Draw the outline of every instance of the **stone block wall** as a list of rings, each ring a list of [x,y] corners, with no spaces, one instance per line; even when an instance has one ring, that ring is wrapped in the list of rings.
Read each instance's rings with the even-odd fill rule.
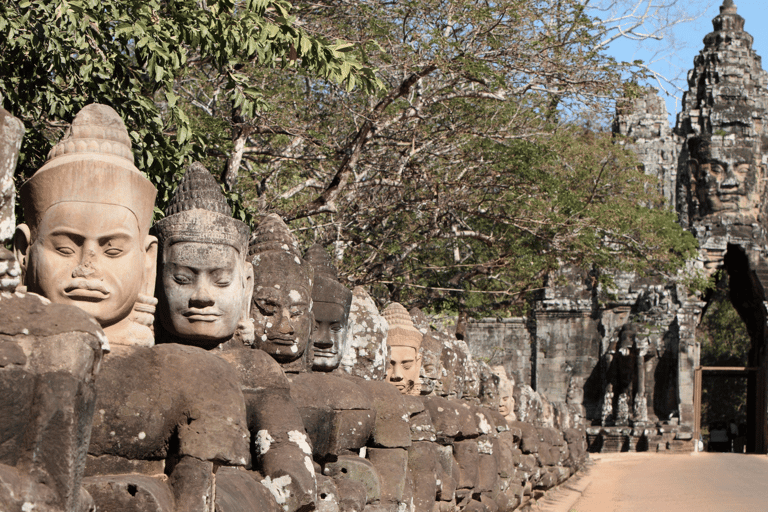
[[[515,382],[531,386],[531,369],[532,345],[529,320],[523,317],[515,318],[484,318],[477,321],[472,321],[467,324],[466,337],[472,354],[475,359],[486,362],[491,365],[502,365],[510,376],[514,376]]]

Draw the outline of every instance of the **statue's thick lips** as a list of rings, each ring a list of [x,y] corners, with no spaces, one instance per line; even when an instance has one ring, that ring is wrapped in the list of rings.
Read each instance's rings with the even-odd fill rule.
[[[298,344],[296,340],[292,338],[287,338],[272,337],[268,338],[269,342],[276,344],[281,345],[289,346]]]
[[[183,312],[182,315],[190,321],[214,322],[220,317],[222,316],[222,312],[218,310],[204,310],[190,309]]]
[[[330,358],[333,357],[339,353],[335,350],[331,349],[319,349],[315,348],[314,353],[315,357],[326,357]]]
[[[74,287],[68,287],[63,293],[70,299],[79,301],[98,302],[105,300],[109,297],[109,292],[97,289]]]

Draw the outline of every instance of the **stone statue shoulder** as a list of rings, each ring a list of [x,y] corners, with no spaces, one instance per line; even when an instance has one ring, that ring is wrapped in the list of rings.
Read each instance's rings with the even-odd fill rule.
[[[291,386],[291,397],[298,407],[327,407],[337,410],[351,410],[372,409],[372,403],[368,393],[364,391],[360,384],[363,379],[358,379],[353,377],[345,378],[339,375],[321,372],[293,374],[289,379]]]
[[[218,349],[215,353],[225,360],[237,370],[236,374],[239,378],[241,387],[245,392],[254,391],[260,391],[266,389],[275,390],[280,389],[289,391],[289,383],[282,368],[278,362],[263,350],[248,347]]]
[[[199,348],[174,344],[165,344],[152,347],[119,347],[105,359],[97,386],[98,398],[89,453],[94,456],[108,454],[136,460],[167,458],[169,442],[174,433],[178,432],[179,454],[227,464],[245,466],[250,462],[248,433],[243,396],[238,381],[225,361]]]

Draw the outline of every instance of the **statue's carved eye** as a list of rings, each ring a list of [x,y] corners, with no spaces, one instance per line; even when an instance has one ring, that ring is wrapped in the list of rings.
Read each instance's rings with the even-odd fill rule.
[[[303,312],[301,308],[297,306],[292,306],[290,309],[290,316],[293,318],[300,316]]]
[[[262,315],[267,316],[273,316],[276,312],[276,306],[267,302],[259,300],[254,300],[254,303],[260,311]]]
[[[183,274],[174,274],[173,277],[174,281],[182,285],[190,284],[192,283],[192,279],[188,276]]]
[[[75,250],[70,247],[66,246],[59,246],[61,247],[56,247],[56,251],[63,255],[68,256],[73,255],[75,254]]]
[[[339,323],[333,323],[331,327],[331,331],[335,332],[333,333],[338,333],[342,331],[343,329],[341,324]]]
[[[113,247],[108,249],[104,252],[109,256],[114,257],[121,255],[123,252],[123,250],[118,248]]]

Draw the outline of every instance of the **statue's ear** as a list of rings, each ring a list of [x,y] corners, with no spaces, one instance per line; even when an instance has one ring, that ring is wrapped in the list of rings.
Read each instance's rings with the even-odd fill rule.
[[[19,264],[21,271],[21,283],[24,284],[26,282],[25,277],[28,265],[29,251],[31,244],[31,233],[29,227],[25,224],[21,224],[16,227],[13,239],[14,255]]]
[[[250,262],[246,261],[244,265],[245,267],[245,285],[243,301],[243,319],[249,319],[254,285],[254,270],[253,266]]]
[[[688,160],[689,175],[692,181],[697,181],[699,175],[700,169],[698,161],[692,158]]]
[[[155,293],[155,285],[157,269],[158,245],[158,240],[155,236],[149,235],[145,239],[144,243],[145,255],[144,278],[144,282],[142,286],[142,293],[147,295],[153,297]]]

